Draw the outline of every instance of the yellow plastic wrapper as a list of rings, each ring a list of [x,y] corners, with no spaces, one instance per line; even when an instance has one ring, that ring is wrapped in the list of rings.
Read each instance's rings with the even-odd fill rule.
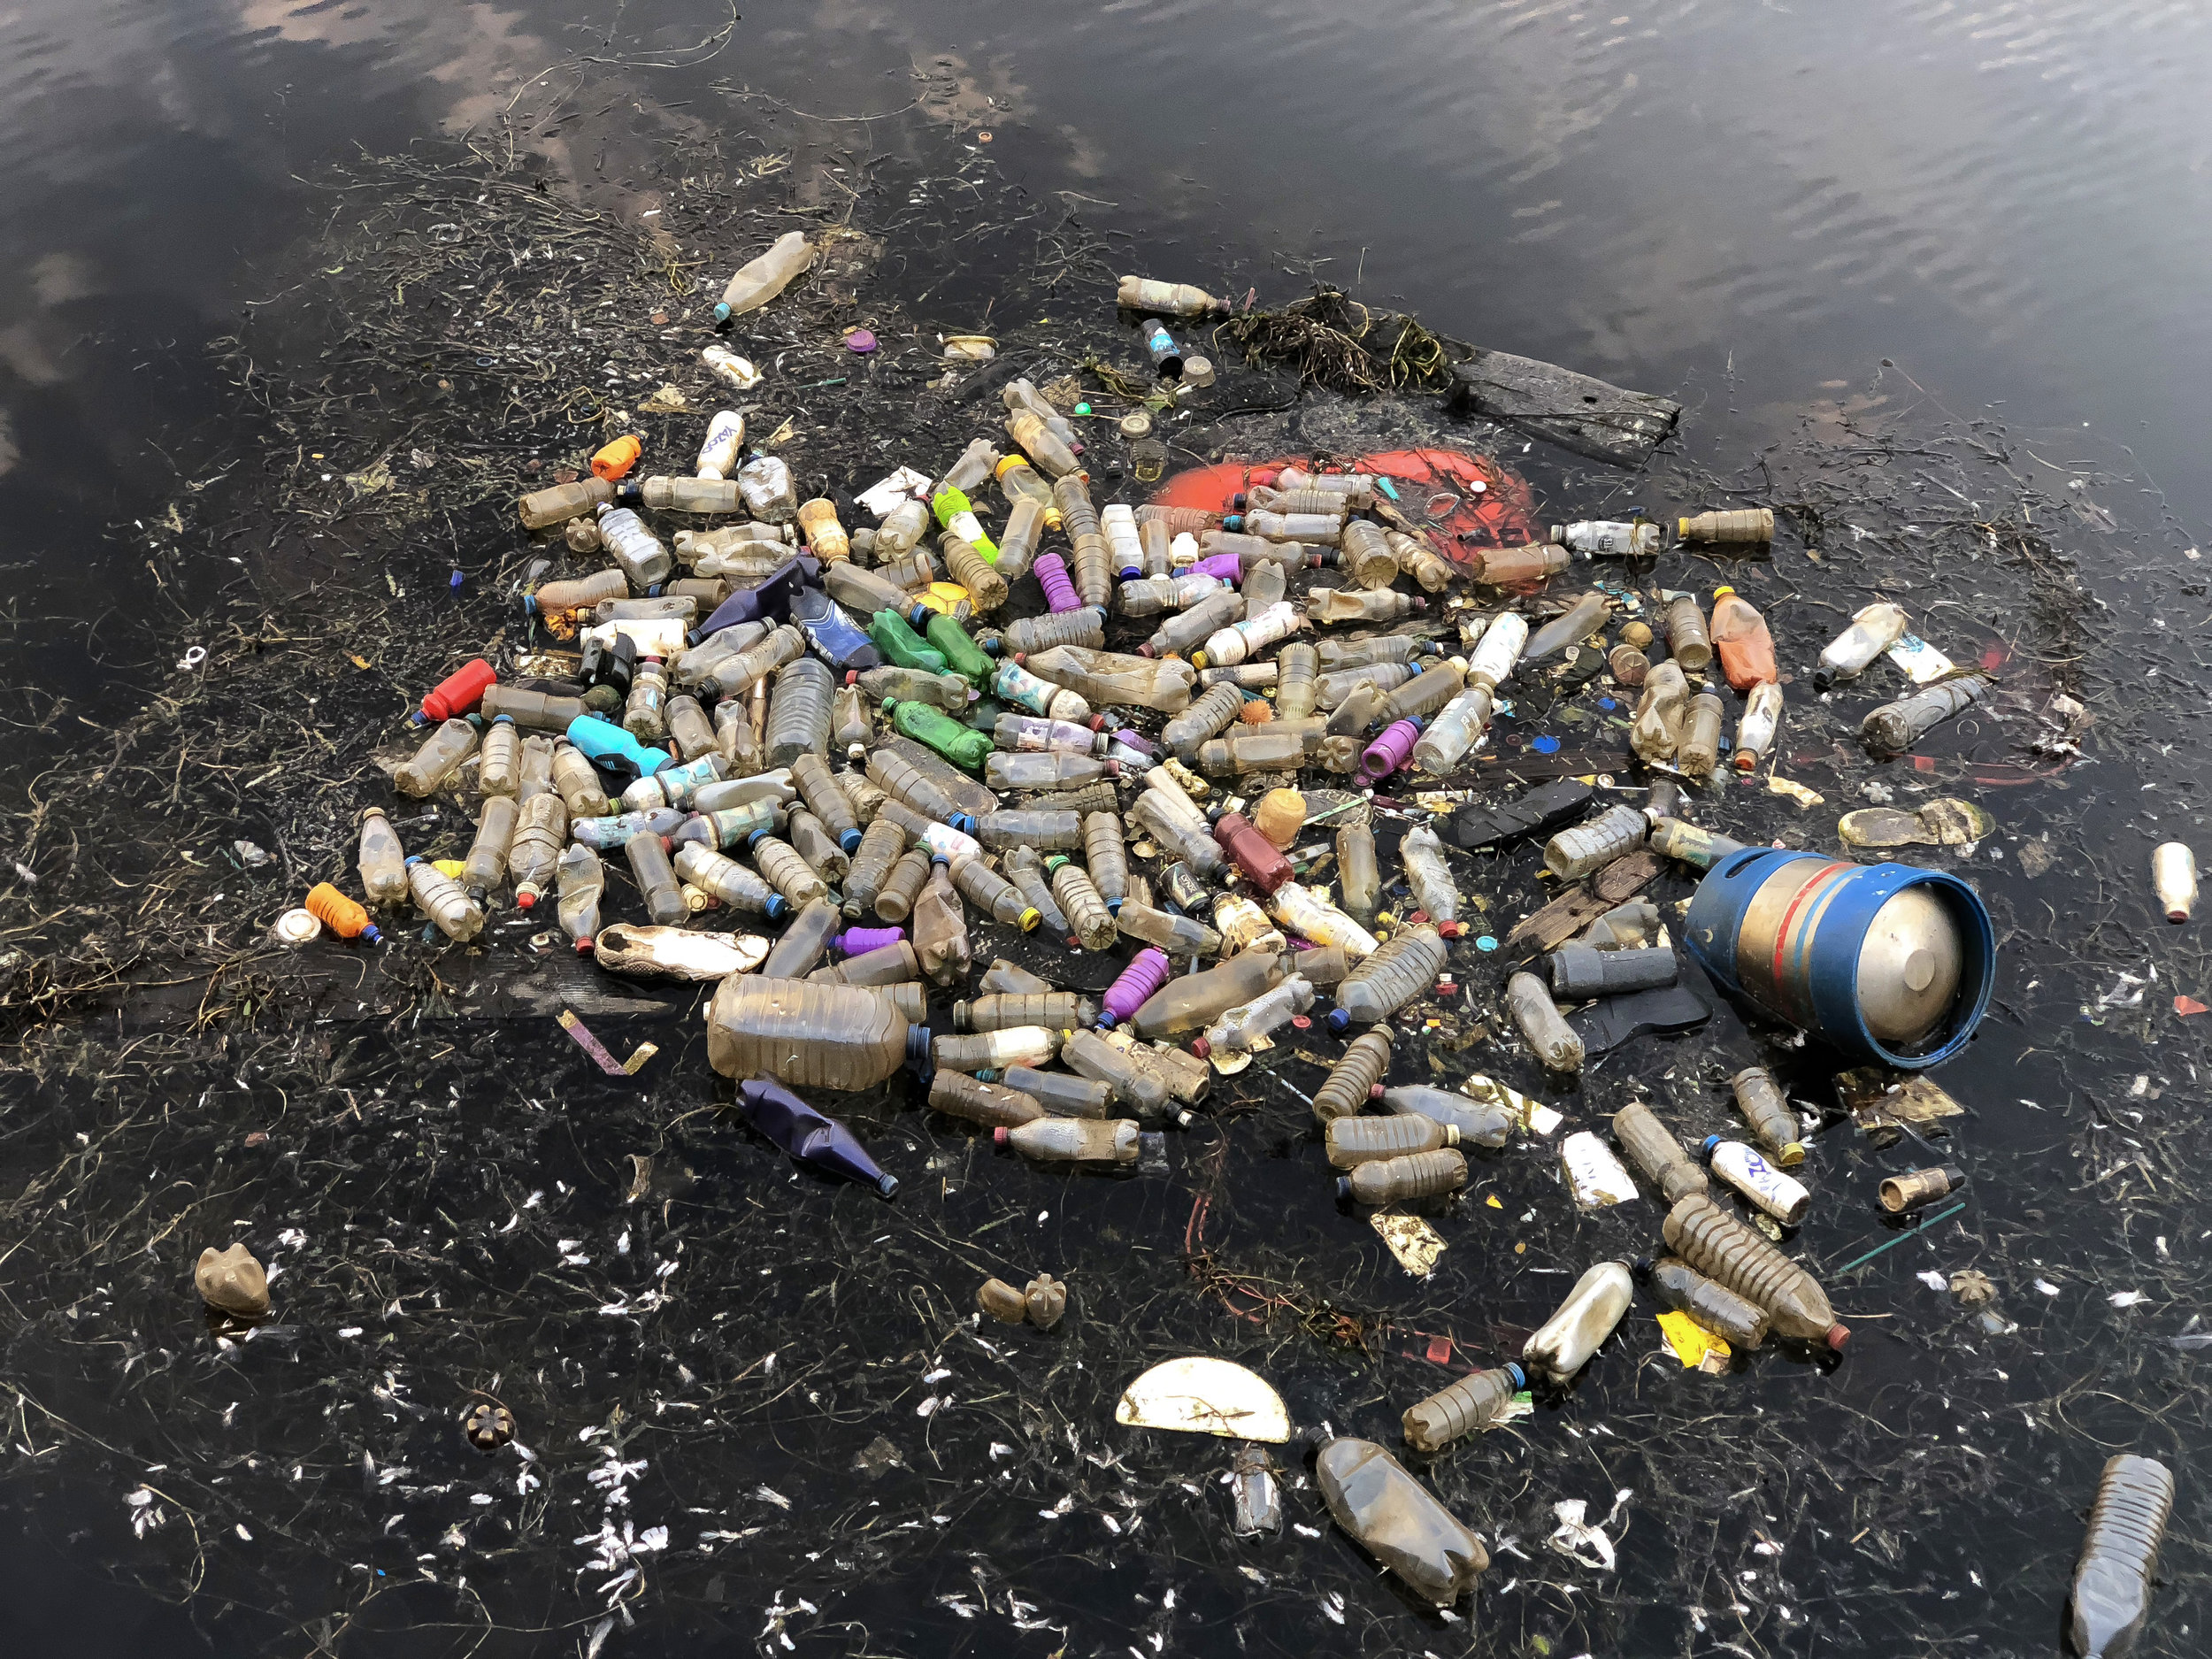
[[[1725,1371],[1732,1353],[1726,1340],[1698,1324],[1688,1315],[1676,1310],[1661,1312],[1656,1318],[1666,1343],[1686,1369],[1696,1369],[1711,1374]]]

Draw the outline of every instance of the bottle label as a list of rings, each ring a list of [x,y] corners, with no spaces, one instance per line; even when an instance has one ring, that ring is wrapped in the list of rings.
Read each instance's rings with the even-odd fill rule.
[[[1758,1150],[1741,1142],[1724,1141],[1715,1148],[1712,1156],[1713,1170],[1777,1219],[1788,1222],[1801,1213],[1810,1196],[1809,1190],[1790,1176],[1770,1166]]]

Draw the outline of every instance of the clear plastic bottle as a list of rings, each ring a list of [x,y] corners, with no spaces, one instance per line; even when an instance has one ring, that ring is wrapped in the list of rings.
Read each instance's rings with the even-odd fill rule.
[[[1676,751],[1676,764],[1685,776],[1696,780],[1709,777],[1717,765],[1721,746],[1724,710],[1719,695],[1708,690],[1693,698]]]
[[[1359,587],[1371,589],[1388,588],[1400,574],[1397,560],[1379,526],[1365,520],[1339,520],[1340,565]],[[1284,515],[1287,522],[1305,522],[1316,515],[1299,512]],[[1310,537],[1294,537],[1299,540],[1315,540]]]
[[[1136,1163],[1141,1152],[1139,1123],[1126,1119],[1096,1119],[1049,1117],[1009,1128],[994,1129],[995,1142],[1009,1146],[1025,1156],[1041,1162],[1128,1164]]]
[[[1196,317],[1228,309],[1210,296],[1191,285],[1126,275],[1118,279],[1117,303],[1120,309],[1180,318]]]
[[[1532,1371],[1541,1371],[1561,1384],[1571,1380],[1620,1322],[1633,1297],[1633,1280],[1628,1265],[1617,1261],[1600,1263],[1586,1272],[1549,1321],[1529,1339],[1524,1348],[1523,1363]]]
[[[655,511],[707,515],[727,514],[741,510],[743,503],[740,488],[734,480],[694,477],[650,476],[641,481],[637,496],[646,507]],[[606,531],[602,524],[603,540]]]
[[[831,744],[833,750],[842,752],[856,764],[874,734],[872,703],[855,683],[838,687],[833,697]]]
[[[598,524],[603,543],[633,590],[642,592],[665,580],[673,567],[672,555],[632,509],[604,505],[598,510]]]
[[[1638,756],[1647,762],[1671,760],[1678,745],[1688,692],[1680,665],[1671,659],[1654,666],[1644,683],[1632,726],[1631,745]]]
[[[1663,613],[1663,628],[1671,657],[1686,672],[1703,672],[1713,660],[1713,646],[1706,618],[1694,595],[1682,594],[1666,604]]]
[[[366,808],[360,821],[358,867],[366,900],[372,906],[389,907],[405,901],[409,893],[405,853],[399,836],[381,808]]]
[[[1813,1277],[1707,1197],[1693,1194],[1678,1201],[1662,1224],[1665,1241],[1696,1271],[1768,1311],[1774,1333],[1840,1351],[1848,1338],[1848,1329],[1837,1321],[1824,1291]]]
[[[1778,734],[1784,701],[1779,684],[1770,680],[1753,687],[1739,726],[1733,753],[1734,769],[1746,773],[1755,771],[1772,748]]]
[[[590,610],[604,601],[624,597],[630,592],[627,579],[620,570],[608,569],[583,578],[542,583],[526,596],[525,610],[540,616],[557,617]]]
[[[1387,1026],[1377,1025],[1349,1042],[1311,1102],[1317,1119],[1326,1125],[1360,1112],[1379,1090],[1379,1081],[1390,1067],[1392,1033]]]
[[[1172,979],[1142,1005],[1127,1024],[1137,1037],[1148,1041],[1201,1030],[1228,1010],[1251,1001],[1284,978],[1286,965],[1279,953],[1250,950],[1200,972]]]
[[[1000,794],[1019,791],[1056,791],[1078,788],[1096,780],[1118,778],[1119,764],[1087,754],[1072,754],[1061,750],[1019,752],[995,749],[984,759],[984,787]]]
[[[1304,612],[1307,621],[1316,625],[1338,625],[1394,621],[1425,608],[1425,601],[1392,589],[1371,590],[1330,588],[1310,589]]]
[[[1453,660],[1427,668],[1392,691],[1376,710],[1372,723],[1383,726],[1409,718],[1425,717],[1444,706],[1460,693],[1465,683],[1464,664]]]
[[[972,948],[961,901],[945,863],[935,863],[928,882],[910,915],[910,925],[915,949],[926,978],[941,987],[965,982],[972,964]]]
[[[478,787],[483,795],[516,795],[519,787],[520,735],[511,716],[495,717],[483,733],[478,775]]]
[[[613,501],[615,491],[612,482],[594,476],[526,495],[518,502],[520,521],[527,530],[544,529],[589,512]]]
[[[1479,1146],[1494,1149],[1504,1146],[1516,1129],[1523,1126],[1520,1112],[1496,1097],[1481,1101],[1463,1093],[1422,1085],[1399,1085],[1382,1089],[1379,1101],[1384,1110],[1393,1115],[1424,1118],[1455,1130],[1460,1146]]]
[[[1361,959],[1363,967],[1380,949],[1373,936],[1338,908],[1297,881],[1286,881],[1266,899],[1269,914],[1289,931],[1322,947],[1340,947],[1348,956]],[[1406,989],[1403,974],[1396,974],[1386,983],[1365,984],[1355,994],[1362,1008],[1379,1007],[1383,999]],[[1340,1006],[1330,1015],[1331,1029],[1345,1029],[1337,1018],[1346,1010]],[[1349,974],[1339,986],[1352,982]],[[1442,949],[1438,941],[1439,967]],[[1397,952],[1386,964],[1398,960]]]
[[[1415,1113],[1386,1117],[1343,1116],[1329,1119],[1324,1134],[1327,1161],[1334,1167],[1345,1171],[1364,1164],[1457,1146],[1459,1139],[1457,1129]]]
[[[2073,1651],[2083,1659],[2121,1659],[2133,1649],[2147,1622],[2159,1553],[2174,1501],[2172,1472],[2154,1459],[2123,1454],[2105,1463],[2070,1587],[2069,1632]]]
[[[1191,1043],[1191,1051],[1203,1060],[1217,1053],[1251,1052],[1264,1039],[1313,1006],[1315,993],[1311,983],[1294,972],[1249,1002],[1230,1009],[1209,1025],[1203,1035]]]
[[[1140,791],[1126,814],[1131,826],[1163,844],[1195,873],[1209,879],[1218,879],[1227,867],[1227,859],[1202,823],[1194,825],[1165,803],[1167,798],[1156,790]]]
[[[766,250],[739,268],[730,280],[714,310],[715,321],[721,322],[766,305],[811,267],[817,252],[803,231],[791,231],[779,237]]]
[[[1413,759],[1417,766],[1432,775],[1442,775],[1460,762],[1483,736],[1494,712],[1493,693],[1487,686],[1471,685],[1447,703],[1419,735],[1414,746]]]
[[[1683,541],[1730,545],[1757,545],[1772,541],[1776,519],[1771,508],[1710,511],[1678,518],[1678,539]]]
[[[534,734],[523,739],[518,769],[518,798],[526,802],[536,795],[553,793],[552,764],[555,745],[552,738],[543,734]]]
[[[743,502],[757,520],[775,525],[795,522],[798,506],[795,483],[787,464],[780,457],[756,453],[741,466],[736,480]]]
[[[1490,587],[1525,588],[1539,584],[1563,572],[1571,563],[1571,554],[1563,548],[1538,543],[1487,549],[1479,556],[1479,581]]]
[[[1194,763],[1200,771],[1210,776],[1233,776],[1257,772],[1294,771],[1304,766],[1310,754],[1319,748],[1323,736],[1317,718],[1298,722],[1271,721],[1255,727],[1233,728],[1225,736],[1200,744]]]
[[[1213,686],[1192,701],[1186,709],[1167,722],[1161,734],[1162,744],[1187,765],[1194,762],[1200,747],[1237,721],[1245,700],[1242,689],[1232,683]]]
[[[1082,837],[1085,864],[1090,881],[1110,913],[1119,911],[1127,894],[1128,872],[1125,833],[1118,814],[1111,810],[1094,810],[1082,815]]]
[[[763,831],[755,833],[749,842],[749,852],[757,871],[769,882],[795,911],[826,895],[827,886],[791,845]]]
[[[1012,883],[986,864],[980,856],[956,854],[949,858],[949,866],[953,885],[966,901],[979,907],[1001,925],[1017,927],[1025,932],[1033,931],[1043,918]]]
[[[1763,1345],[1770,1320],[1764,1310],[1709,1279],[1677,1256],[1667,1256],[1639,1266],[1639,1272],[1658,1301],[1689,1316],[1700,1325],[1722,1337],[1734,1348],[1753,1349]]]
[[[1797,1115],[1789,1106],[1778,1081],[1765,1067],[1749,1066],[1730,1079],[1735,1105],[1755,1138],[1780,1169],[1793,1168],[1802,1164],[1807,1155],[1800,1138],[1801,1127]]]
[[[1086,870],[1063,856],[1046,860],[1053,896],[1068,918],[1072,934],[1086,949],[1101,951],[1111,949],[1118,935],[1115,920]]]
[[[486,690],[481,702],[481,717],[488,721],[505,716],[520,728],[548,732],[561,732],[587,710],[582,699],[548,692],[496,685]]]
[[[1657,907],[1648,899],[1639,897],[1602,914],[1585,930],[1578,941],[1598,950],[1608,950],[1649,948],[1655,943],[1661,924]]]
[[[480,933],[485,918],[482,907],[472,899],[458,882],[441,873],[435,867],[418,856],[406,860],[410,890],[419,909],[447,937],[457,942],[468,942]]]
[[[590,949],[599,929],[601,904],[604,884],[604,868],[595,850],[587,846],[572,841],[562,852],[557,867],[557,918],[562,928],[576,943],[580,951]]]
[[[1240,620],[1244,608],[1242,598],[1236,591],[1225,590],[1207,595],[1185,611],[1170,614],[1146,642],[1142,651],[1157,658],[1191,651],[1205,642],[1216,631]]]
[[[780,668],[803,657],[808,649],[807,639],[801,629],[787,624],[780,626],[765,638],[716,667],[700,684],[703,692],[726,703],[741,696]]]
[[[687,841],[674,847],[673,869],[682,880],[703,891],[733,910],[776,921],[791,910],[787,903],[761,876],[715,849]]]
[[[1826,692],[1838,681],[1854,679],[1905,635],[1910,621],[1901,606],[1881,601],[1856,611],[1849,626],[1821,652],[1814,674],[1816,689]]]
[[[434,795],[457,773],[465,761],[475,751],[480,739],[476,729],[467,719],[455,718],[441,723],[409,761],[397,767],[393,775],[394,787],[402,794],[420,799]]]
[[[821,756],[807,751],[795,757],[791,763],[792,780],[810,807],[841,849],[849,853],[858,847],[862,833],[848,797]]]
[[[1371,954],[1335,989],[1336,1006],[1328,1019],[1332,1029],[1341,1031],[1352,1024],[1371,1024],[1382,1021],[1432,987],[1448,959],[1445,943],[1435,927],[1425,925],[1402,927]]]
[[[928,881],[934,862],[926,849],[918,847],[908,849],[893,865],[876,899],[874,909],[877,918],[888,923],[904,923]]]
[[[1468,1170],[1464,1155],[1455,1148],[1442,1148],[1361,1164],[1338,1180],[1339,1197],[1366,1206],[1444,1196],[1461,1191],[1467,1182]]]
[[[1106,1041],[1093,1030],[1070,1030],[1064,1038],[1059,1056],[1061,1063],[1085,1079],[1109,1086],[1113,1102],[1143,1125],[1171,1118],[1187,1122],[1188,1115],[1172,1103],[1167,1085],[1162,1077],[1136,1063],[1125,1050]]]
[[[764,741],[766,764],[771,767],[789,766],[802,753],[826,754],[834,678],[826,665],[810,657],[788,663],[778,671]]]
[[[1242,894],[1223,894],[1213,900],[1214,930],[1219,934],[1219,945],[1231,953],[1256,948],[1282,950],[1289,948],[1280,929],[1259,905]]]
[[[1710,1187],[1705,1171],[1691,1159],[1679,1141],[1643,1102],[1632,1102],[1617,1111],[1611,1122],[1615,1136],[1631,1162],[1655,1185],[1669,1205],[1691,1194],[1708,1194]]]
[[[1461,896],[1445,856],[1442,843],[1432,828],[1425,825],[1407,833],[1401,841],[1401,859],[1413,898],[1444,938],[1455,937],[1462,931],[1456,918]]]
[[[623,708],[622,727],[642,742],[657,744],[667,733],[665,713],[667,682],[662,661],[649,656],[640,660]]]
[[[1578,1072],[1585,1058],[1584,1043],[1564,1022],[1542,981],[1526,971],[1514,973],[1507,983],[1507,1006],[1532,1052],[1551,1071]]]
[[[774,833],[781,827],[784,812],[774,795],[764,795],[740,801],[733,806],[710,808],[698,804],[693,815],[667,833],[677,844],[696,844],[714,850],[745,845],[757,832],[766,830]],[[711,787],[719,788],[741,787],[755,780],[746,780]],[[695,802],[705,796],[708,791],[702,789]]]
[[[1007,414],[1003,422],[1006,431],[1039,472],[1056,480],[1076,472],[1080,465],[1070,446],[1055,435],[1043,419],[1025,408]]]
[[[819,981],[770,979],[756,974],[733,975],[720,983],[707,1011],[708,1057],[715,1071],[727,1078],[771,1074],[792,1089],[864,1090],[885,1081],[904,1064],[920,1069],[927,1064],[930,1041],[927,1027],[913,1026],[872,988]]]
[[[1370,1441],[1343,1436],[1320,1446],[1315,1458],[1316,1484],[1333,1520],[1365,1550],[1416,1593],[1436,1606],[1448,1608],[1470,1589],[1490,1561],[1479,1539],[1446,1509],[1383,1448]]]
[[[904,830],[892,819],[879,816],[871,822],[852,857],[843,889],[848,912],[856,916],[872,913],[877,900],[895,863],[905,850],[907,839]]]
[[[1742,849],[1744,844],[1719,833],[1674,818],[1663,818],[1652,825],[1647,845],[1655,855],[1686,862],[1700,869],[1709,869],[1731,853]]]
[[[823,880],[833,886],[842,883],[849,871],[849,857],[815,814],[797,805],[787,811],[784,837]]]
[[[1064,1071],[1045,1071],[1025,1065],[1009,1066],[1004,1075],[1005,1084],[1037,1099],[1050,1116],[1095,1120],[1111,1119],[1117,1116],[1111,1083]]]
[[[1125,704],[1173,716],[1189,705],[1196,670],[1180,661],[1163,661],[1080,647],[1059,646],[1028,657],[1025,666],[1036,673],[1076,692],[1094,704]]]
[[[799,910],[770,950],[757,971],[765,978],[794,980],[807,975],[820,963],[831,935],[841,923],[841,911],[826,898],[818,898]]]
[[[484,799],[475,834],[465,862],[462,880],[472,899],[480,905],[485,895],[503,885],[506,873],[508,855],[519,814],[518,805],[511,795],[495,795]]]
[[[1986,696],[1990,682],[1976,676],[1941,682],[1877,709],[1866,716],[1860,729],[1863,744],[1874,755],[1901,754],[1928,731]]]
[[[660,926],[677,926],[687,918],[688,910],[670,860],[669,843],[660,835],[642,834],[633,836],[624,842],[624,851],[650,920]]]

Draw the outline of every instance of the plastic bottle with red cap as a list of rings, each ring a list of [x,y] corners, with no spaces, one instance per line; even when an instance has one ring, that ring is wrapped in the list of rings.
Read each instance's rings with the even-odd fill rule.
[[[414,725],[424,726],[474,711],[480,703],[484,691],[497,681],[495,671],[483,658],[472,659],[442,680],[422,698],[419,709],[409,717]]]
[[[1242,874],[1262,894],[1271,894],[1292,879],[1294,871],[1286,856],[1240,813],[1225,813],[1213,826],[1213,838]]]

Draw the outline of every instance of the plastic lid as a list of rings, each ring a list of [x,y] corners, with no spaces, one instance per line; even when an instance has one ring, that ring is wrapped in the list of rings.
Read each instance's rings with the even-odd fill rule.
[[[426,712],[419,709],[411,712],[408,718],[412,725],[419,726],[426,726],[431,722]]]
[[[1025,933],[1033,931],[1041,923],[1041,913],[1033,907],[1025,908],[1018,921],[1019,928]]]
[[[1733,595],[1737,590],[1731,585],[1724,585],[1713,589],[1713,595],[1716,599],[1724,595]]]
[[[1349,1013],[1340,1007],[1331,1010],[1325,1018],[1325,1024],[1333,1033],[1340,1033],[1348,1029],[1351,1022]]]
[[[1386,1092],[1385,1086],[1380,1082],[1371,1083],[1368,1098],[1371,1101],[1381,1101]]]
[[[518,908],[525,910],[532,909],[534,905],[537,895],[533,892],[518,889],[516,902]]]
[[[1348,1176],[1339,1176],[1336,1184],[1337,1199],[1340,1202],[1349,1202],[1353,1197],[1351,1179]]]
[[[848,830],[841,835],[839,843],[841,850],[849,855],[856,850],[863,838],[862,833],[856,828]]]
[[[1102,1010],[1098,1018],[1095,1028],[1101,1031],[1112,1031],[1118,1023],[1117,1017],[1110,1010]]]
[[[1706,1137],[1701,1144],[1701,1153],[1709,1159],[1717,1146],[1722,1142],[1723,1137],[1717,1134]]]
[[[994,1128],[992,1134],[993,1142],[996,1146],[1003,1147],[1009,1142],[1010,1132],[1006,1126],[1001,1125]]]
[[[926,1079],[933,1070],[931,1048],[932,1034],[929,1026],[918,1025],[910,1026],[907,1037],[906,1064]]]
[[[726,303],[718,302],[713,310],[714,321],[719,322],[727,320],[731,313],[729,305]]]
[[[1207,1038],[1202,1036],[1192,1041],[1189,1051],[1199,1059],[1205,1060],[1211,1055],[1211,1045]]]
[[[312,913],[303,908],[296,908],[280,914],[273,930],[279,942],[289,945],[301,945],[319,938],[323,931],[323,925]]]
[[[1784,1146],[1776,1156],[1775,1162],[1778,1167],[1786,1169],[1796,1167],[1803,1162],[1807,1155],[1807,1148],[1800,1142],[1793,1140]]]
[[[790,910],[791,905],[780,894],[771,894],[764,909],[764,918],[772,921],[777,920]]]
[[[1030,465],[1025,457],[1016,455],[1002,456],[994,469],[994,476],[1002,480],[1010,470],[1016,467],[1026,467]]]
[[[1823,1338],[1824,1343],[1832,1351],[1841,1352],[1848,1340],[1849,1334],[1847,1327],[1839,1323],[1831,1326]]]

